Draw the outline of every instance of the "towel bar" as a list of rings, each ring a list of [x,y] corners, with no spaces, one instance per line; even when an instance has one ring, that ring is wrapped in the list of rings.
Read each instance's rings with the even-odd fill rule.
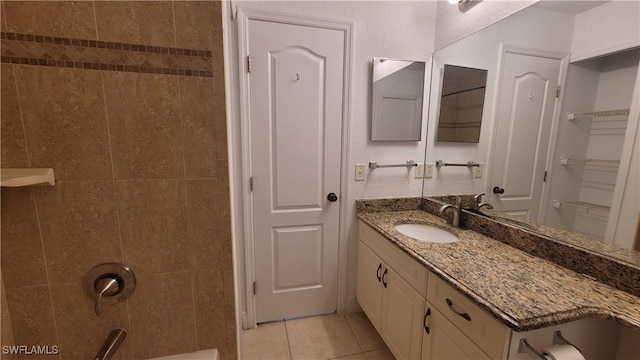
[[[465,164],[453,163],[445,163],[445,162],[441,160],[437,160],[436,163],[436,167],[456,166],[461,167],[479,167],[480,165],[481,164],[476,163],[473,161],[469,161]]]
[[[412,160],[408,160],[405,164],[398,164],[384,165],[380,165],[375,161],[370,161],[369,164],[369,168],[373,169],[380,168],[402,167],[408,167],[406,168],[416,167],[417,163],[416,162]]]

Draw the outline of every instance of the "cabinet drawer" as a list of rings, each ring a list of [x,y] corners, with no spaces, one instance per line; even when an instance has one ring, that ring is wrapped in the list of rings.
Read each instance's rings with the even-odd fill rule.
[[[509,328],[505,326],[457,290],[438,277],[431,275],[429,280],[427,294],[427,300],[431,303],[447,318],[479,347],[493,359],[502,359],[506,358],[510,334]]]
[[[361,221],[359,221],[359,239],[368,246],[390,267],[417,291],[423,296],[426,296],[427,270],[424,266],[400,249],[369,226]]]

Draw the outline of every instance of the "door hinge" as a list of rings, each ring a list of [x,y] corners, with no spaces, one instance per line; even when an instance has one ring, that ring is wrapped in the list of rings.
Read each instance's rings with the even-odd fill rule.
[[[257,282],[254,281],[253,284],[253,295],[256,295],[257,291],[256,292],[257,286]]]
[[[253,191],[254,185],[253,177],[250,177],[249,181],[250,191]]]
[[[250,73],[251,73],[251,59],[250,55],[247,55],[247,72]]]
[[[546,182],[547,180],[548,170],[547,172],[545,169],[544,174],[543,182]]]
[[[555,97],[558,98],[559,98],[561,89],[561,87],[562,86],[558,85],[556,91]]]

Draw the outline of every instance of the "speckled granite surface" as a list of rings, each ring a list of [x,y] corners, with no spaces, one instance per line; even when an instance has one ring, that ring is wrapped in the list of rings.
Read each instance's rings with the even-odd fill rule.
[[[535,256],[540,257],[579,273],[588,275],[606,284],[630,293],[636,296],[640,296],[640,252],[617,247],[569,232],[508,218],[504,215],[494,213],[496,219],[464,211],[461,217],[461,227],[475,231],[486,236],[500,241]],[[437,215],[441,203],[428,198],[423,200],[421,209]],[[514,226],[513,221],[519,222]]]
[[[640,330],[640,298],[579,274],[542,258],[534,256],[470,230],[455,229],[446,224],[444,219],[420,210],[401,210],[397,211],[358,212],[358,217],[439,276],[473,300],[515,331],[531,330],[589,317],[612,319],[623,325]],[[446,229],[457,234],[461,241],[447,244],[422,242],[400,234],[393,226],[399,223],[425,223]]]

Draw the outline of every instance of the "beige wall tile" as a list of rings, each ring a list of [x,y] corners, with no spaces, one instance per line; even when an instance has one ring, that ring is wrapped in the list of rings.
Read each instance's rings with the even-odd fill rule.
[[[214,45],[220,45],[221,36],[222,29],[220,21],[222,17],[218,10],[217,3],[212,1],[176,1],[174,4],[176,27],[176,35],[177,47],[181,48],[198,49],[213,49]]]
[[[6,293],[3,279],[0,273],[0,343],[3,345],[15,345],[15,341],[14,337],[13,330],[11,323],[10,314],[7,302]],[[8,356],[0,355],[0,358],[3,359],[8,358]]]
[[[117,304],[103,305],[101,315],[97,316],[94,311],[94,302],[84,292],[80,282],[69,283],[51,286],[54,313],[58,330],[60,351],[63,359],[93,359],[106,339],[111,330],[118,328],[123,328],[129,332],[130,328],[127,311],[127,302],[122,302]],[[125,341],[117,352],[114,359],[133,359],[130,337],[128,335]]]
[[[0,29],[3,31],[7,31],[7,28],[5,15],[4,4],[5,1],[3,0],[1,1],[0,2],[0,21],[1,25]]]
[[[225,312],[220,310],[225,308],[223,273],[216,269],[216,270],[193,271],[193,284],[195,305],[197,343],[198,350],[217,348],[221,353],[226,350],[226,341]]]
[[[1,165],[3,168],[10,167],[29,167],[24,130],[22,124],[19,102],[14,74],[13,65],[2,63],[0,67],[1,72],[0,77],[0,96],[1,94],[0,119],[1,127],[0,132],[1,138],[0,142],[1,152]]]
[[[62,37],[67,37],[85,39],[96,39],[96,29],[93,2],[85,1],[4,1],[8,31],[20,33],[26,33]]]
[[[9,310],[12,315],[12,325],[16,344],[48,346],[51,347],[58,344],[51,303],[49,289],[47,286],[39,286],[14,289],[7,289],[7,299]],[[60,356],[46,355],[41,356],[29,356],[28,359],[60,359]]]
[[[213,49],[212,59],[213,63],[214,94],[216,96],[225,96],[224,70],[224,59],[223,50],[222,46],[218,46]]]
[[[58,180],[84,180],[111,179],[112,175],[101,77],[99,72],[95,71],[21,65],[15,67],[21,106],[32,167],[53,167]]]
[[[183,118],[185,170],[187,178],[216,178],[216,164],[218,144],[218,137],[216,123],[217,119],[214,105],[213,86],[213,81],[209,78],[180,77],[180,96]]]
[[[136,291],[129,299],[131,322],[131,333],[135,359],[144,359],[196,351],[194,311],[194,306],[191,285],[191,272],[185,272],[142,275],[137,277],[138,282]]]
[[[116,209],[114,185],[110,180],[99,182],[58,182],[54,187],[41,187],[36,189],[36,196],[40,218],[41,228],[50,281],[52,283],[59,283],[73,281],[81,281],[85,274],[96,265],[106,262],[122,262],[122,257]]]
[[[95,1],[95,10],[99,40],[128,43],[171,47],[175,47],[175,39],[173,13],[173,7],[171,1]]]
[[[188,219],[187,220],[190,259],[191,269],[219,269],[219,263],[223,247],[222,242],[217,238],[218,232],[216,228],[218,221],[216,221],[217,213],[217,181],[214,179],[186,179],[187,189]]]
[[[222,160],[228,160],[227,137],[226,111],[225,109],[225,99],[224,95],[216,95],[214,99],[214,108],[216,140],[216,149],[217,159]]]
[[[234,280],[233,273],[232,264],[228,262],[228,269],[223,271],[223,272],[225,307],[224,308],[227,340],[226,345],[226,353],[222,360],[234,360],[238,358],[237,347],[237,339],[236,316],[235,305]]]
[[[143,274],[185,270],[189,269],[189,263],[187,237],[187,222],[185,186],[184,181],[174,180],[129,180],[116,182],[118,205],[124,252],[125,263],[129,266],[138,274]]]
[[[144,178],[150,179],[183,177],[184,172],[178,80],[175,76],[133,73],[108,72],[104,74],[107,109],[110,128],[115,178],[120,179]]]
[[[218,193],[217,197],[218,199],[217,206],[220,216],[225,217],[230,217],[230,196],[229,185],[228,160],[218,160],[216,167],[218,171],[217,185],[218,189]]]
[[[47,284],[47,278],[41,238],[39,229],[34,196],[32,188],[2,188],[1,193],[1,260],[4,283],[7,288],[12,288],[39,285]]]

